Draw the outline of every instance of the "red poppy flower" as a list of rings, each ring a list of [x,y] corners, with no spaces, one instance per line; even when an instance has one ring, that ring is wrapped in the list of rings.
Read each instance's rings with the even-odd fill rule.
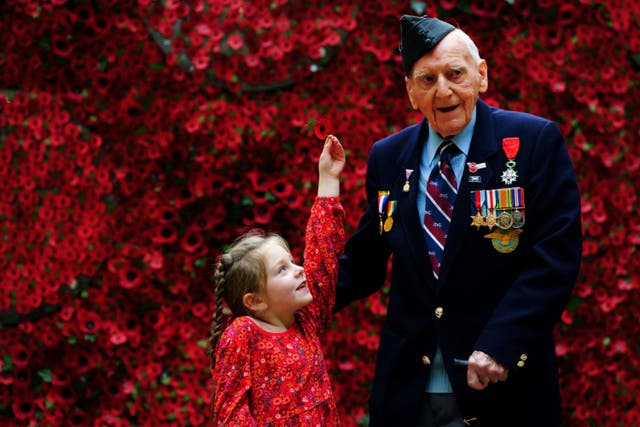
[[[35,414],[36,408],[35,404],[31,400],[24,398],[27,396],[20,396],[19,398],[15,399],[11,405],[12,410],[14,415],[16,419],[21,420],[27,420],[31,418]]]
[[[78,322],[78,326],[81,331],[87,334],[94,334],[98,332],[101,328],[102,319],[96,312],[80,309],[77,312],[76,317]]]
[[[29,364],[30,354],[26,346],[20,343],[13,343],[9,349],[9,354],[11,357],[13,364],[21,368],[26,366]]]
[[[111,343],[115,345],[120,345],[126,342],[127,338],[126,334],[119,330],[114,328],[112,328],[109,338]]]
[[[143,282],[144,276],[143,272],[139,269],[132,266],[127,266],[129,267],[122,268],[118,270],[119,282],[120,286],[126,289],[132,289],[138,286]]]
[[[148,265],[150,269],[161,269],[164,264],[164,259],[162,253],[158,251],[153,251],[144,254],[143,258],[143,262]]]
[[[231,49],[235,50],[239,50],[243,45],[244,43],[241,34],[237,33],[233,33],[227,37],[227,43]]]
[[[327,135],[331,134],[332,132],[331,122],[327,118],[321,117],[316,122],[313,128],[314,133],[317,138],[323,140],[325,139]]]

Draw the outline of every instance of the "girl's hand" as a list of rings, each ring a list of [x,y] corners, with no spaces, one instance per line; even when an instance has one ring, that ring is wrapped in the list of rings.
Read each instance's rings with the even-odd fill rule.
[[[338,178],[340,175],[345,165],[345,155],[344,150],[338,138],[333,135],[328,135],[325,140],[324,146],[318,162],[320,175],[321,179],[325,175],[329,177]]]
[[[319,176],[318,187],[318,191],[317,195],[321,197],[337,197],[340,193],[340,175],[345,165],[345,155],[344,150],[338,138],[332,135],[328,135],[325,141],[323,149],[318,161]]]

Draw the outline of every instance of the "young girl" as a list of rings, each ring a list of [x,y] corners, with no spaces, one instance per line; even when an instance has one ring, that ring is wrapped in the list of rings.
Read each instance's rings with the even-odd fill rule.
[[[295,263],[288,245],[280,236],[253,231],[241,236],[219,260],[215,275],[215,290],[216,304],[209,345],[214,383],[212,417],[214,426],[319,426],[328,427],[340,425],[329,377],[322,352],[320,338],[331,316],[335,298],[335,284],[337,280],[337,259],[343,250],[345,214],[339,199],[339,177],[345,163],[344,151],[337,138],[330,135],[326,140],[318,162],[319,178],[317,195],[306,227],[304,267]],[[231,323],[223,332],[223,298],[232,312]]]

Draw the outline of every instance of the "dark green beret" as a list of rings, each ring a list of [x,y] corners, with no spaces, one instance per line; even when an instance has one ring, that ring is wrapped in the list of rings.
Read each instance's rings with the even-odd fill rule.
[[[425,16],[421,17],[408,15],[403,15],[400,20],[401,32],[401,43],[399,48],[402,58],[402,64],[406,75],[409,76],[412,67],[417,60],[430,51],[449,33],[456,28],[454,26],[436,18],[432,18]]]

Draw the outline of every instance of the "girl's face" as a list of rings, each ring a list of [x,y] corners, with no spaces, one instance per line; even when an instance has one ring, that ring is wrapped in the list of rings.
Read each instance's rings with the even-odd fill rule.
[[[293,315],[296,311],[310,303],[313,298],[307,284],[304,272],[303,267],[294,263],[293,258],[290,252],[277,243],[267,243],[262,250],[263,252],[267,274],[266,286],[260,293],[262,300],[267,303],[269,311],[281,319],[288,318]]]

